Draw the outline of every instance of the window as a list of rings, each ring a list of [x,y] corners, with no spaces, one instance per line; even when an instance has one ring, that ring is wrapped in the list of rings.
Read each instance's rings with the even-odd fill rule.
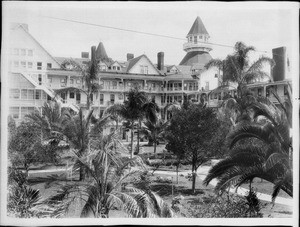
[[[52,68],[52,64],[51,63],[47,63],[47,69],[51,69]]]
[[[116,66],[113,66],[113,70],[116,70]]]
[[[81,94],[80,93],[76,93],[76,103],[79,104],[81,99]]]
[[[286,85],[284,85],[284,95],[288,95],[288,89]]]
[[[65,87],[66,85],[66,79],[64,78],[60,80],[61,86],[61,87]]]
[[[196,45],[197,41],[197,36],[194,36],[194,42]]]
[[[123,100],[123,94],[119,94],[118,96],[119,100]]]
[[[75,94],[74,92],[70,92],[69,96],[72,100],[73,98],[74,100]]]
[[[19,55],[19,49],[15,48],[14,47],[13,54],[15,55]]]
[[[202,35],[200,35],[199,38],[202,39]]]
[[[43,90],[42,92],[42,99],[45,100],[47,99],[47,95]]]
[[[205,90],[209,90],[209,82],[205,82]]]
[[[37,62],[37,69],[40,70],[42,69],[42,62]]]
[[[184,90],[187,90],[187,83],[185,83],[184,86]]]
[[[34,90],[28,90],[28,99],[33,100],[34,98]]]
[[[26,62],[22,61],[21,63],[21,67],[26,68]]]
[[[9,110],[10,114],[14,119],[18,119],[19,117],[19,107],[10,107]]]
[[[32,68],[33,67],[33,63],[31,62],[27,62],[27,66],[28,68]]]
[[[42,75],[40,74],[38,74],[38,81],[39,85],[42,85]]]
[[[27,93],[27,89],[22,89],[21,92],[21,99],[27,99],[28,97]]]
[[[143,74],[148,74],[148,66],[146,66],[140,65],[140,73]]]
[[[19,67],[19,62],[18,61],[14,61],[14,67]]]
[[[26,54],[26,49],[21,49],[21,56],[25,56]]]
[[[215,74],[215,78],[218,78],[218,74]]]
[[[100,94],[100,105],[103,105],[104,101],[104,94]]]
[[[33,50],[28,50],[28,56],[33,56]]]
[[[118,72],[120,69],[119,65],[117,68]]]
[[[37,100],[41,99],[41,90],[35,90],[35,99]]]
[[[19,99],[20,97],[20,90],[18,89],[10,89],[9,92],[9,98],[15,99]]]
[[[70,84],[74,84],[74,79],[70,79]]]
[[[117,81],[112,81],[112,89],[117,89]]]
[[[262,94],[262,88],[258,88],[258,96],[261,96]]]
[[[192,37],[189,37],[189,42],[192,42]]]
[[[82,83],[81,82],[80,79],[77,79],[76,82],[78,84]]]
[[[114,104],[115,99],[115,95],[113,94],[110,95],[110,100],[111,104]]]

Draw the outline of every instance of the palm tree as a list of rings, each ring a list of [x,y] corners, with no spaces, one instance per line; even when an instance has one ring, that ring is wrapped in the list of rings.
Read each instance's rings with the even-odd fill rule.
[[[109,116],[102,118],[98,119],[94,119],[94,123],[92,123],[93,115],[92,116],[93,110],[89,111],[85,118],[81,109],[78,114],[74,116],[71,115],[67,115],[63,122],[64,127],[62,133],[67,138],[67,142],[69,143],[71,148],[75,150],[76,153],[79,157],[90,154],[91,147],[93,140],[97,140],[97,136],[101,135],[104,127],[107,123]],[[80,172],[80,180],[84,180],[85,175],[84,165]]]
[[[143,92],[139,91],[138,87],[134,87],[129,91],[127,100],[125,100],[123,104],[116,104],[112,107],[108,108],[107,112],[115,112],[113,113],[120,116],[126,120],[131,131],[131,159],[133,156],[133,139],[135,124],[138,120],[138,124],[137,131],[138,132],[137,139],[137,149],[139,152],[139,133],[141,125],[141,121],[145,118],[149,119],[154,122],[157,118],[157,114],[158,106],[153,102],[148,100],[147,95]]]
[[[66,108],[62,108],[60,103],[56,102],[57,101],[53,101],[48,103],[45,102],[43,107],[42,105],[42,114],[37,111],[33,113],[26,115],[26,118],[33,122],[41,132],[42,140],[45,141],[47,140],[52,142],[62,140],[62,123],[64,120],[66,116],[72,114]]]
[[[232,55],[228,55],[225,60],[214,59],[207,63],[205,67],[207,69],[214,67],[217,67],[218,69],[223,71],[223,78],[221,78],[221,86],[228,86],[228,82],[237,83],[237,96],[241,98],[244,87],[247,83],[251,82],[256,79],[269,78],[268,74],[262,70],[263,66],[267,63],[273,67],[275,64],[274,60],[263,56],[250,65],[249,58],[249,53],[256,50],[253,46],[247,46],[242,42],[237,42],[234,47],[234,52]]]
[[[163,133],[169,122],[164,122],[163,120],[159,119],[158,121],[154,122],[147,120],[143,122],[142,132],[148,139],[150,143],[150,141],[154,143],[154,154],[156,153],[156,149],[158,141],[163,138]]]
[[[251,104],[253,112],[253,117],[254,121],[250,122],[240,121],[235,128],[228,136],[228,144],[231,151],[228,157],[218,163],[210,169],[208,174],[204,181],[207,185],[213,178],[218,178],[219,182],[215,187],[216,191],[221,191],[233,184],[238,187],[246,182],[251,182],[255,177],[263,179],[274,184],[272,196],[273,202],[281,189],[291,196],[293,195],[292,168],[289,155],[292,149],[289,133],[290,128],[287,117],[283,110],[278,108],[266,98],[260,97],[258,101]]]
[[[138,188],[131,186],[122,187],[123,183],[127,183],[132,182],[133,177],[140,174],[145,167],[141,158],[137,156],[134,159],[124,160],[117,154],[123,150],[126,149],[117,138],[117,134],[114,132],[106,136],[103,136],[94,143],[93,149],[89,155],[77,156],[78,161],[84,166],[91,177],[89,181],[82,184],[69,184],[62,186],[61,190],[54,196],[47,200],[47,204],[54,210],[53,216],[62,216],[70,205],[74,203],[74,198],[80,198],[84,203],[81,213],[81,217],[92,216],[98,218],[108,218],[110,210],[114,208],[125,211],[131,217],[172,217],[172,212],[168,205],[156,194],[150,191],[144,191]],[[135,169],[128,170],[128,165],[135,165]]]
[[[73,70],[81,74],[82,76],[82,80],[83,84],[82,88],[74,87],[68,87],[56,90],[56,93],[59,94],[65,93],[72,92],[84,93],[85,94],[87,98],[87,102],[86,106],[87,110],[90,110],[91,108],[92,99],[92,95],[100,89],[100,86],[98,82],[98,74],[100,70],[100,69],[96,61],[93,59],[89,62],[86,64],[80,64],[74,60],[72,59],[68,59],[70,60],[66,60],[61,64],[62,68],[67,70],[67,67],[71,66]]]

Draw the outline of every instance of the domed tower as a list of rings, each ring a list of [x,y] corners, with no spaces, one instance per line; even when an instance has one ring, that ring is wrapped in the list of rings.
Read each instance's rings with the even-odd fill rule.
[[[198,16],[194,22],[189,32],[186,37],[188,42],[183,45],[183,49],[187,52],[186,56],[183,58],[179,65],[198,66],[196,67],[200,69],[204,67],[204,65],[212,59],[211,55],[209,53],[212,49],[211,45],[207,43],[210,37],[202,21],[199,16]]]

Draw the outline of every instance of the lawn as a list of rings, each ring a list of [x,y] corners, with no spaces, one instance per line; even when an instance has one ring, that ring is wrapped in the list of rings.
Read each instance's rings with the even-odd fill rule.
[[[151,179],[151,190],[157,193],[166,201],[171,204],[175,197],[180,198],[178,203],[175,207],[177,212],[175,212],[175,217],[185,217],[190,218],[202,216],[205,210],[209,209],[216,197],[213,185],[204,186],[202,180],[197,177],[196,186],[196,192],[193,194],[191,190],[192,186],[192,182],[186,176],[190,169],[191,169],[189,165],[181,166],[179,176],[179,181],[177,185],[176,181],[175,166],[160,166],[157,171],[151,171],[151,166],[149,169],[152,174]],[[263,217],[292,217],[292,212],[291,207],[278,204],[272,206],[271,202],[261,201],[261,205]],[[32,187],[40,190],[41,195],[46,198],[54,194],[59,188],[56,184],[53,183],[49,184],[41,182],[31,183]],[[265,181],[261,181],[260,179],[255,180],[252,186],[259,192],[264,193],[272,193],[272,184]],[[76,203],[71,207],[66,216],[67,217],[79,217],[80,211],[83,205],[79,198],[77,198]],[[127,217],[127,215],[120,211],[112,210],[109,216],[113,218],[123,217]],[[153,154],[153,147],[143,146],[141,154],[146,153]],[[164,179],[172,179],[172,182],[157,182],[157,177]],[[157,149],[158,153],[162,153],[165,145],[159,145]],[[278,196],[289,198],[283,191]],[[243,185],[243,187],[248,188],[248,185]],[[41,169],[49,169],[49,166]],[[44,173],[41,171],[41,178]],[[59,182],[64,184],[64,180]],[[77,181],[73,183],[81,183]]]

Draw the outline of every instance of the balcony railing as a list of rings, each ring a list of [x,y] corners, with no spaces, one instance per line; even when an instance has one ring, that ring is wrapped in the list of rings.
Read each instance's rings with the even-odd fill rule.
[[[196,42],[198,43],[193,42],[190,42],[183,44],[183,49],[187,51],[190,49],[194,49],[207,50],[209,51],[212,50],[212,46],[209,44],[208,44],[201,42]]]

